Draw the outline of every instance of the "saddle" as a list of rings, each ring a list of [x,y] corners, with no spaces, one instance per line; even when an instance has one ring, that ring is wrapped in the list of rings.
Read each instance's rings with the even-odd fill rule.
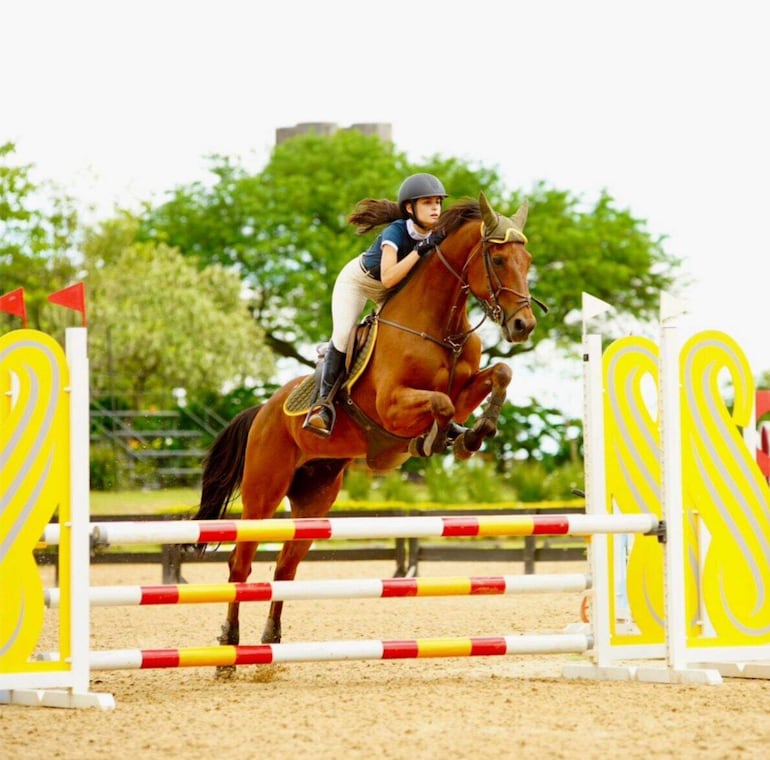
[[[345,378],[340,388],[336,391],[335,396],[342,391],[345,396],[351,389],[366,367],[373,353],[377,332],[378,323],[373,315],[368,315],[362,322],[354,327],[349,340],[345,363]],[[323,366],[323,356],[321,356],[315,368],[315,372],[307,377],[293,390],[284,403],[284,413],[290,416],[306,415],[317,398]]]
[[[334,392],[335,401],[356,424],[364,431],[367,441],[367,464],[374,471],[387,471],[399,465],[411,456],[407,450],[410,439],[390,433],[365,414],[352,399],[350,391],[367,366],[373,353],[378,329],[378,321],[372,313],[360,324],[356,326],[351,334],[346,360],[346,375],[341,387]],[[290,416],[305,416],[317,398],[323,365],[322,358],[318,363],[315,373],[304,379],[290,394],[284,403],[284,413]]]

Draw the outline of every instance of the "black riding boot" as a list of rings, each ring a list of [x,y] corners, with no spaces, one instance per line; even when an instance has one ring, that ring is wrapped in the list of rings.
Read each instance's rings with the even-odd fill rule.
[[[333,405],[333,399],[329,398],[334,387],[344,370],[346,354],[338,350],[330,340],[324,360],[318,400],[311,408],[303,425],[304,428],[322,437],[327,437],[331,435],[335,419],[335,413]]]

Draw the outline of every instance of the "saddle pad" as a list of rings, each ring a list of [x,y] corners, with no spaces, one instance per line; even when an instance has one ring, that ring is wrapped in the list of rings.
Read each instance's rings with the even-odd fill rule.
[[[316,387],[315,374],[311,374],[304,379],[291,393],[284,403],[284,413],[291,416],[303,414],[307,413],[314,398]]]
[[[284,403],[284,413],[290,416],[306,415],[314,400],[316,389],[315,372],[305,378],[290,394]],[[372,355],[377,333],[378,323],[375,319],[368,332],[365,343],[358,351],[354,357],[352,366],[348,374],[348,378],[345,383],[344,388],[349,392],[366,367]]]

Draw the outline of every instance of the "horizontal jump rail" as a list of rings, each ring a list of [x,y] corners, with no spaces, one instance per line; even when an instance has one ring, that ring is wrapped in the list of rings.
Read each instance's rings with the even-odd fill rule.
[[[103,586],[89,588],[89,603],[94,606],[171,605],[175,604],[332,599],[424,597],[584,591],[590,588],[590,578],[584,574],[562,574],[558,575],[515,575],[464,577],[440,577],[298,581],[282,581],[247,583],[146,585],[140,586]],[[60,590],[56,588],[45,589],[45,604],[51,608],[58,608],[60,601]]]
[[[583,653],[593,648],[592,636],[585,634],[542,634],[460,638],[430,638],[395,640],[359,640],[246,645],[230,645],[169,649],[135,649],[94,651],[89,654],[91,670],[176,668],[185,667],[258,665],[291,662],[374,660],[538,654]]]
[[[559,515],[440,516],[318,518],[247,520],[171,521],[144,522],[140,521],[90,523],[91,533],[96,545],[212,543],[344,539],[366,539],[444,537],[476,537],[554,535],[584,536],[625,533],[658,535],[660,525],[657,517],[651,514],[611,515],[563,514]],[[42,539],[48,544],[58,543],[59,525],[48,525]]]

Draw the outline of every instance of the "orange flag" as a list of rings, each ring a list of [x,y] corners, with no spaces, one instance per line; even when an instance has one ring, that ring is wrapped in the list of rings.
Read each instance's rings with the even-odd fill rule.
[[[23,327],[27,328],[27,316],[23,288],[19,288],[0,296],[0,311],[2,311],[20,317],[23,321]]]
[[[48,296],[49,302],[80,312],[82,316],[82,327],[87,326],[85,299],[85,285],[81,282],[54,293]]]

